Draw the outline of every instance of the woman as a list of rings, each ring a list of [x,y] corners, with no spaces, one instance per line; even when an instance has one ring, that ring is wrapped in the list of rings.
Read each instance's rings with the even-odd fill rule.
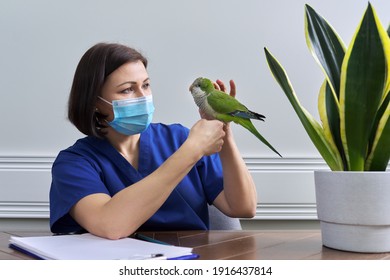
[[[213,204],[225,214],[232,217],[253,217],[256,206],[256,195],[254,183],[239,153],[228,125],[216,120],[200,119],[190,130],[178,124],[168,125],[151,123],[154,109],[146,58],[134,49],[122,45],[101,43],[90,48],[82,57],[76,70],[69,98],[68,118],[87,137],[80,139],[72,146],[60,152],[52,167],[52,183],[50,193],[50,216],[51,230],[56,233],[65,233],[86,231],[99,236],[111,239],[118,239],[128,236],[137,230],[165,230],[208,229],[208,212],[207,204]],[[231,94],[235,96],[235,85],[231,82]],[[223,83],[219,82],[215,85],[225,91]]]

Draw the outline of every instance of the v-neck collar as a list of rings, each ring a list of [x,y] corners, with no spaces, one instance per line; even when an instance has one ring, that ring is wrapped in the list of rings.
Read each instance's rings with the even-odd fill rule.
[[[137,181],[142,179],[145,176],[135,168],[115,149],[107,139],[100,139],[95,137],[89,136],[89,141],[94,149],[99,153],[104,154],[114,165],[118,167],[118,168],[129,181],[133,181],[137,177]],[[139,153],[139,157],[138,164],[140,168],[144,170],[143,165],[148,161],[144,159],[148,158],[143,155],[147,153],[149,157],[150,152],[145,152],[142,150],[149,150],[150,145],[146,144],[147,145],[143,144],[145,138],[142,133],[140,138]],[[147,140],[151,137],[146,137]]]
[[[138,170],[131,165],[111,144],[107,139],[101,139],[94,137],[88,137],[91,143],[93,143],[93,147],[110,159],[111,162],[115,165],[130,179],[138,178],[139,180],[149,175],[150,171],[151,161],[151,143],[152,139],[151,134],[151,124],[145,131],[141,133],[139,143]]]

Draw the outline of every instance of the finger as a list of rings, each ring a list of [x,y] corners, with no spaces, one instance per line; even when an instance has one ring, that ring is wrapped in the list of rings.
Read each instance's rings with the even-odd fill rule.
[[[226,92],[226,88],[225,85],[221,80],[217,79],[216,82],[218,85],[221,91]]]
[[[230,87],[230,96],[235,97],[236,95],[236,86],[234,81],[232,80],[229,81]]]
[[[229,123],[224,123],[223,128],[224,131],[226,132],[229,128],[230,127]]]
[[[222,149],[224,143],[225,142],[221,141],[217,143],[216,144],[216,152],[220,152]]]
[[[218,90],[222,90],[221,89],[219,85],[217,82],[213,82],[214,88]]]

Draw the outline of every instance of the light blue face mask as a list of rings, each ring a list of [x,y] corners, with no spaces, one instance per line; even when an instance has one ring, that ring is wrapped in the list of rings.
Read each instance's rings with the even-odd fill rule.
[[[152,121],[153,115],[154,110],[155,110],[153,102],[152,95],[151,95],[121,100],[116,100],[112,101],[112,103],[106,100],[99,96],[100,99],[113,106],[114,118],[111,122],[107,122],[111,127],[121,134],[130,135],[138,134],[146,130]]]

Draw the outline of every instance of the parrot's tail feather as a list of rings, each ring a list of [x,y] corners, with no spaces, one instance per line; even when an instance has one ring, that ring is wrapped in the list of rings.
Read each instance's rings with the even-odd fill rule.
[[[236,122],[241,125],[248,130],[253,134],[261,141],[273,151],[281,157],[282,157],[280,153],[262,136],[256,129],[252,123],[249,119],[240,119],[237,121]]]
[[[265,117],[265,116],[255,112],[251,111],[240,111],[238,110],[231,113],[229,114],[234,117],[238,117],[246,119],[255,119],[259,120],[264,121]]]

